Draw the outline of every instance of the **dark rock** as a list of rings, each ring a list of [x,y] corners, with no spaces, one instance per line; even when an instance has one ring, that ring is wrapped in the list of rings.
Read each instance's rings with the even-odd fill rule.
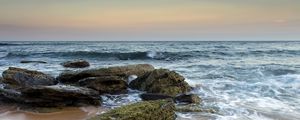
[[[100,77],[91,77],[85,78],[79,81],[79,85],[82,86],[86,87],[99,91],[100,95],[101,94],[107,93],[112,94],[127,93],[127,86],[128,86],[126,81],[122,78],[117,76],[102,76]]]
[[[129,105],[123,106],[119,108],[114,109],[98,116],[94,117],[88,120],[175,120],[176,118],[175,111],[174,113],[175,107],[175,106],[173,102],[172,101],[164,100],[159,100],[155,101],[148,101],[140,102]]]
[[[64,106],[71,106],[92,105],[100,105],[100,100],[101,100],[98,96],[98,92],[91,89],[79,87],[72,86],[58,85],[55,85],[51,86],[36,86],[29,88],[24,88],[16,90],[14,89],[8,89],[0,88],[0,94],[7,99],[11,100],[12,101],[25,104],[29,104],[33,106],[49,107]]]
[[[52,85],[56,84],[55,78],[52,77],[41,72],[24,69],[12,67],[9,67],[9,69],[4,71],[2,75],[3,77],[3,82],[9,84],[13,86],[25,87],[26,86],[44,85]]]
[[[175,96],[178,94],[180,94],[188,92],[191,90],[191,87],[184,81],[184,77],[173,71],[172,71],[165,69],[156,69],[156,70],[149,72],[142,76],[132,81],[129,85],[131,88],[140,90],[145,91],[149,93],[157,93],[166,94],[171,96]]]
[[[23,60],[19,62],[22,63],[39,63],[46,64],[48,62],[42,61],[33,61],[27,60]]]
[[[62,66],[72,68],[82,68],[89,67],[90,66],[89,62],[88,62],[84,60],[75,60],[73,61],[68,61],[61,64]]]
[[[176,108],[176,112],[199,112],[212,113],[216,113],[216,110],[211,108],[203,108],[202,106],[193,104],[190,104],[186,105],[177,105]]]
[[[38,106],[45,106],[43,105],[50,106],[74,106],[83,104],[94,105],[98,105],[100,104],[100,100],[98,92],[91,89],[80,87],[61,85],[54,85],[52,86],[42,86],[34,87],[22,90],[22,92],[23,96],[27,98],[26,101],[30,103],[35,103],[40,105]]]
[[[0,84],[4,82],[2,81],[4,81],[2,77],[0,75]]]
[[[23,102],[23,100],[25,100],[22,95],[21,92],[14,89],[7,88],[3,87],[0,87],[0,95],[2,100],[12,102]]]
[[[178,102],[188,103],[192,103],[199,104],[201,102],[201,98],[197,95],[193,94],[183,94],[181,95],[180,95],[176,97],[175,96],[175,101]]]
[[[140,96],[142,100],[154,100],[167,99],[171,99],[169,98],[173,99],[173,97],[168,95],[163,94],[149,93],[143,93],[145,94],[141,94]]]
[[[131,75],[141,76],[143,75],[147,72],[155,70],[153,69],[155,68],[151,65],[147,64],[137,64],[137,65],[119,66],[115,67],[103,68],[95,69],[80,71],[71,72],[71,71],[64,72],[59,75],[57,79],[61,82],[64,83],[75,83],[84,78],[91,77],[111,76],[118,76],[124,78],[122,79],[126,79]]]

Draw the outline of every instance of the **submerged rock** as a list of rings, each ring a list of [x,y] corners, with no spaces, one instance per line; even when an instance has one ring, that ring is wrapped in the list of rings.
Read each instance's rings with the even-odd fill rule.
[[[174,113],[175,107],[175,106],[173,102],[168,100],[158,100],[156,101],[148,101],[140,102],[129,105],[123,106],[119,108],[114,109],[98,116],[94,117],[88,120],[175,120],[176,118],[175,111]]]
[[[118,76],[123,78],[126,79],[131,75],[141,76],[145,74],[147,72],[155,70],[153,69],[155,68],[151,65],[147,64],[136,64],[138,65],[133,65],[121,66],[105,68],[94,69],[81,71],[70,71],[64,72],[59,75],[57,79],[61,82],[64,83],[75,83],[82,79],[89,77],[93,77],[110,76]]]
[[[51,76],[38,71],[29,70],[20,68],[10,67],[9,68],[9,69],[4,71],[2,74],[3,78],[3,82],[13,86],[25,87],[28,86],[45,85],[52,85],[56,84],[55,78],[51,77]]]
[[[103,76],[99,77],[91,77],[85,78],[79,81],[79,85],[82,86],[96,90],[101,94],[107,93],[112,94],[127,93],[127,86],[128,86],[126,81],[122,78],[117,76]]]
[[[98,96],[98,92],[91,89],[79,87],[72,86],[58,85],[54,85],[52,86],[36,86],[28,88],[24,88],[16,90],[14,89],[8,89],[0,88],[0,94],[8,100],[20,103],[29,104],[33,106],[53,107],[54,106],[70,106],[91,105],[100,105],[100,99]]]
[[[48,62],[42,61],[33,61],[27,60],[23,60],[19,62],[22,63],[39,63],[46,64]]]
[[[177,102],[186,103],[192,103],[199,104],[201,102],[201,98],[197,95],[193,94],[183,94],[181,95],[180,95],[176,97],[175,98],[176,103]]]
[[[132,81],[129,85],[131,88],[140,90],[145,91],[146,91],[149,93],[157,93],[166,94],[171,96],[175,96],[178,94],[180,94],[188,92],[192,89],[191,88],[184,80],[184,77],[173,71],[172,71],[165,69],[157,69],[150,72],[149,72],[142,76]]]
[[[145,94],[141,94],[140,96],[142,100],[154,100],[167,99],[171,99],[169,98],[173,99],[173,97],[168,95],[163,94],[149,93],[143,93]]]
[[[63,65],[61,66],[72,68],[82,68],[89,67],[90,66],[89,62],[88,62],[84,60],[76,60],[72,61],[68,61],[60,64]]]

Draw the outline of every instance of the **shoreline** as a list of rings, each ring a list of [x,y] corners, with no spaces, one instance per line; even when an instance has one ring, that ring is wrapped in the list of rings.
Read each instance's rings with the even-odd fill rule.
[[[108,109],[103,107],[97,106],[76,107],[64,107],[56,111],[47,113],[40,113],[28,110],[20,110],[20,106],[16,105],[10,106],[12,105],[3,105],[3,103],[0,107],[0,116],[1,120],[42,120],[40,119],[47,120],[83,120],[88,119],[97,115],[98,114],[108,110]]]

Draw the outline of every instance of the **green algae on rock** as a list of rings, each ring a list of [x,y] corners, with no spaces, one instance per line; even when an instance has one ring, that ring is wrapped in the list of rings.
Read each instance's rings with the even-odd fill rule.
[[[174,120],[176,119],[175,110],[175,106],[172,100],[157,100],[155,101],[148,101],[140,102],[124,106],[112,110],[98,116],[94,117],[88,120],[116,120],[114,119],[121,120]]]
[[[150,71],[154,71],[154,67],[152,65],[148,64],[136,64],[136,65],[118,66],[114,67],[102,68],[93,69],[81,71],[67,71],[60,74],[57,78],[61,83],[66,83],[70,84],[75,83],[82,79],[90,77],[112,76],[118,76],[123,78],[126,79],[131,75],[141,76]]]
[[[193,104],[189,104],[187,105],[178,105],[176,106],[176,110],[174,111],[179,112],[199,112],[212,113],[216,113],[216,110],[211,108],[202,108],[202,107],[201,105]]]
[[[129,85],[131,88],[140,90],[145,91],[149,93],[157,93],[166,94],[172,96],[176,96],[176,95],[188,92],[192,89],[191,88],[188,84],[188,83],[184,81],[186,79],[185,78],[174,71],[171,71],[167,69],[156,69],[152,71],[151,71],[140,77],[139,77],[131,82]]]
[[[127,93],[127,88],[128,84],[127,83],[122,77],[114,76],[102,76],[100,77],[90,77],[83,79],[78,82],[80,86],[82,86],[93,89],[99,91],[100,94],[106,94],[104,93],[113,94]]]

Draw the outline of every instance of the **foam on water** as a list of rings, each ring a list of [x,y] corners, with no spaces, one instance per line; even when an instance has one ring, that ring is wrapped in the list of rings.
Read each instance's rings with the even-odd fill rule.
[[[147,51],[147,56],[151,58],[156,58],[154,57],[158,54],[154,51],[149,51],[148,53]]]
[[[103,101],[102,106],[104,106],[110,108],[118,107],[124,105],[137,102],[142,100],[141,99],[141,98],[138,96],[142,93],[138,91],[130,91],[129,94],[113,95],[102,95],[101,97]]]

